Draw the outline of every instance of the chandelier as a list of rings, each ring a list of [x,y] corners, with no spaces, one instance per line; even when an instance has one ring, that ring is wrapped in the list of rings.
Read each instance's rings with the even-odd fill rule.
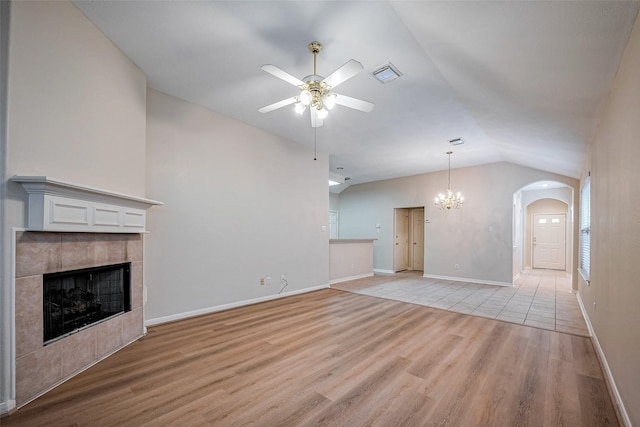
[[[448,151],[446,154],[449,156],[448,179],[448,185],[447,189],[446,194],[440,193],[434,200],[435,206],[442,210],[456,209],[460,208],[464,201],[464,196],[463,198],[460,192],[454,194],[451,190],[451,157],[452,151]]]

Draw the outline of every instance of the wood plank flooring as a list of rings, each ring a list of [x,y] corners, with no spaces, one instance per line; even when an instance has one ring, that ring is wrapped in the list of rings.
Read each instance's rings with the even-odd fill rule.
[[[261,426],[367,426],[595,426],[618,425],[592,344],[589,338],[331,289],[327,289],[149,328],[148,335],[0,421],[0,426],[239,426],[251,424]]]

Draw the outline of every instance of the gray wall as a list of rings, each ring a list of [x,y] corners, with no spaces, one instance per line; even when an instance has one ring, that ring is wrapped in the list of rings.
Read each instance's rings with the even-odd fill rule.
[[[554,180],[576,188],[577,180],[555,174],[502,162],[488,165],[452,170],[452,190],[462,192],[466,200],[461,210],[449,211],[440,211],[433,206],[433,198],[445,189],[447,178],[446,171],[350,186],[340,193],[340,227],[341,237],[377,237],[374,247],[374,269],[388,271],[393,270],[393,208],[425,206],[425,218],[431,221],[425,225],[425,275],[456,278],[504,284],[511,284],[513,273],[512,205],[514,193],[527,184],[543,180]],[[380,234],[376,233],[375,224],[380,224]]]
[[[150,210],[148,215],[150,232],[145,241],[145,281],[148,287],[146,317],[150,322],[195,311],[276,295],[282,287],[280,279],[284,273],[289,284],[284,292],[298,291],[319,286],[328,286],[328,228],[324,233],[320,227],[328,225],[328,157],[320,152],[315,162],[310,148],[272,135],[232,119],[156,91],[149,90],[147,128],[147,196],[164,202],[164,206]],[[259,286],[260,277],[271,277],[272,285]]]

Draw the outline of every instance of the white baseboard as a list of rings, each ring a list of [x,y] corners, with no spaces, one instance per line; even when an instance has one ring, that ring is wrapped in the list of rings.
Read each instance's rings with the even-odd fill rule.
[[[231,303],[208,307],[196,310],[150,319],[146,319],[144,323],[145,327],[186,319],[193,317],[216,312],[263,302],[290,296],[329,288],[328,284],[308,288],[277,294],[246,300]]]
[[[375,275],[375,273],[384,274],[395,274],[395,272],[393,270],[379,269],[374,268],[373,271]]]
[[[519,271],[517,274],[513,276],[512,283],[515,283],[517,279],[521,276],[521,274]]]
[[[486,280],[476,279],[445,276],[432,275],[428,274],[423,274],[423,278],[429,278],[433,279],[446,280],[461,282],[465,282],[482,284],[491,285],[502,286],[506,286],[510,287],[514,284],[507,282],[494,281]]]
[[[592,325],[587,311],[582,300],[579,292],[577,292],[577,299],[588,329],[598,357],[605,374],[606,380],[618,410],[618,413],[622,419],[621,420],[625,427],[632,427],[631,421],[625,407],[616,385],[611,371],[602,348],[600,345]]]
[[[329,285],[335,284],[347,281],[370,277],[374,276],[374,272],[370,272],[372,273],[369,273],[358,275],[331,280],[329,283]]]
[[[14,400],[9,400],[5,402],[0,402],[0,415],[5,415],[16,408],[16,401]],[[0,421],[0,426],[2,422],[3,421]]]

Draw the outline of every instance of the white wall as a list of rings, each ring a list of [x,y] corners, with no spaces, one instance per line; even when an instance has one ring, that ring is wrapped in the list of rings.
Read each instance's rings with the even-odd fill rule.
[[[7,180],[11,175],[46,175],[73,182],[139,196],[145,196],[145,117],[146,78],[140,70],[70,2],[20,1],[11,3],[9,43],[6,149],[6,166],[1,180],[7,189],[2,201],[4,207],[2,277],[3,313],[1,350],[2,364],[1,406],[9,400],[10,355],[9,324],[4,313],[10,313],[9,300],[11,227],[23,227],[26,195],[20,186]]]
[[[579,280],[579,292],[595,334],[596,347],[602,350],[615,383],[617,391],[633,425],[640,425],[640,319],[640,284],[638,269],[640,254],[640,170],[638,163],[640,156],[640,20],[636,20],[600,123],[588,151],[588,160],[583,171],[582,185],[589,171],[591,172],[591,276],[590,287],[584,280]]]
[[[504,162],[488,165],[452,170],[452,189],[463,193],[465,200],[464,206],[458,211],[440,211],[433,206],[433,198],[446,187],[447,171],[350,186],[340,193],[340,222],[341,238],[375,237],[379,239],[374,244],[374,270],[393,270],[393,208],[425,205],[425,218],[432,222],[425,224],[425,275],[448,277],[506,284],[512,282],[513,268],[512,210],[514,193],[527,184],[543,180],[555,180],[576,187],[578,180]],[[376,234],[376,223],[381,224],[380,233]]]
[[[285,291],[294,291],[328,285],[328,230],[322,233],[321,226],[328,226],[328,157],[320,154],[315,162],[310,148],[285,140],[221,115],[151,89],[148,93],[147,140],[147,196],[165,202],[164,206],[149,211],[148,222],[151,232],[145,240],[145,282],[148,287],[146,318],[152,323],[190,313],[277,294],[281,287],[280,276],[284,273],[289,284]],[[259,286],[259,277],[272,277],[272,285]]]

